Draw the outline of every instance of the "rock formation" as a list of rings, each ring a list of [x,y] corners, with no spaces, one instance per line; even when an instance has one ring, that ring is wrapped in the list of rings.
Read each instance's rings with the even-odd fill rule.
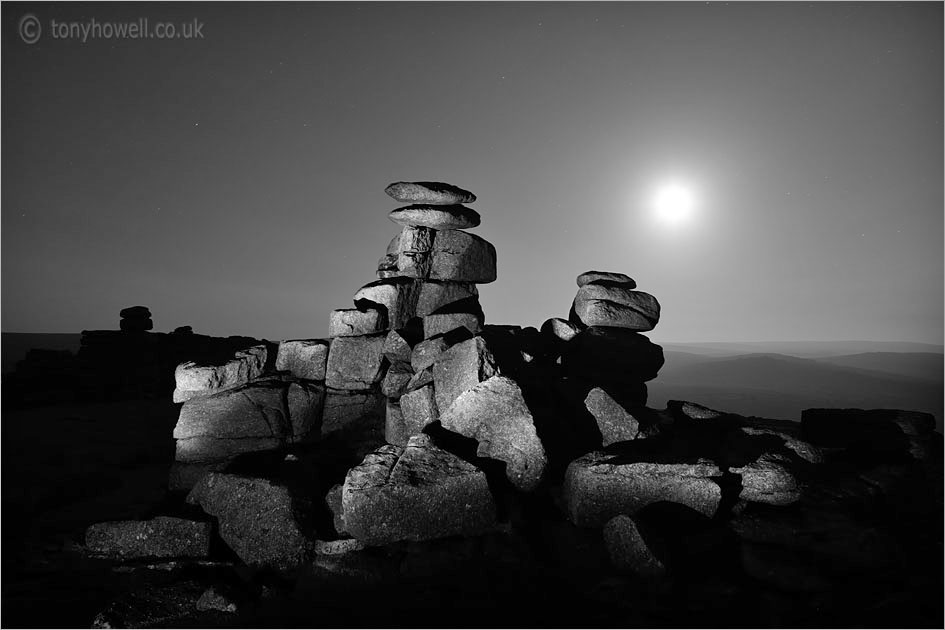
[[[351,306],[330,313],[327,339],[301,339],[249,346],[211,363],[185,360],[176,367],[174,400],[180,403],[171,489],[188,490],[189,517],[97,524],[86,533],[89,550],[116,559],[213,556],[209,535],[253,571],[293,574],[304,567],[327,580],[391,588],[405,580],[470,580],[479,574],[515,581],[506,602],[518,605],[529,581],[541,585],[528,614],[540,615],[544,608],[577,617],[529,617],[527,625],[588,622],[588,606],[613,606],[611,621],[632,609],[644,625],[694,625],[681,609],[712,625],[805,625],[824,609],[843,619],[863,592],[894,592],[911,606],[930,585],[908,573],[936,548],[929,524],[941,510],[941,438],[927,414],[889,410],[807,410],[800,423],[735,415],[683,401],[670,401],[665,409],[648,408],[646,385],[663,365],[663,350],[644,335],[659,323],[660,303],[622,272],[582,272],[568,318],[550,318],[539,329],[486,323],[476,285],[496,281],[496,251],[490,243],[466,231],[481,224],[472,192],[435,182],[397,182],[385,191],[404,206],[388,215],[400,228],[377,265],[378,278],[355,291]],[[187,590],[187,606],[237,615],[243,600],[224,583]],[[410,591],[426,607],[431,599]],[[457,569],[479,561],[478,570]]]

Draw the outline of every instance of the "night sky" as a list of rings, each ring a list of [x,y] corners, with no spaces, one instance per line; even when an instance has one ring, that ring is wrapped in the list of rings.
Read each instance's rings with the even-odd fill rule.
[[[547,317],[567,315],[580,272],[597,269],[625,272],[661,301],[664,316],[651,337],[657,341],[835,340],[943,341],[943,10],[942,3],[537,3],[468,4],[2,4],[2,330],[9,332],[77,332],[83,329],[117,329],[122,306],[149,305],[159,332],[190,324],[198,333],[279,338],[326,337],[330,310],[349,307],[357,288],[375,279],[376,263],[399,228],[386,217],[398,204],[382,192],[394,180],[447,181],[477,193],[482,225],[472,231],[492,242],[498,250],[498,282],[479,287],[487,322],[539,326]],[[128,21],[146,17],[151,22],[203,22],[202,39],[77,41],[51,38],[48,21]],[[677,225],[658,220],[652,198],[669,181],[691,194],[692,215]],[[23,14],[35,13],[46,32],[29,46],[16,30]]]

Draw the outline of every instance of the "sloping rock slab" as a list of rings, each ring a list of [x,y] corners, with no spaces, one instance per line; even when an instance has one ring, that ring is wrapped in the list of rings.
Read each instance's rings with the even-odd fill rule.
[[[308,561],[314,553],[314,530],[312,524],[312,505],[306,500],[292,496],[287,488],[265,479],[222,473],[210,473],[199,481],[187,497],[187,503],[198,505],[207,513],[218,518],[220,538],[250,567],[267,567],[279,570],[291,570]]]
[[[282,381],[268,380],[254,383],[235,389],[188,401],[182,408],[173,435],[177,440],[202,436],[217,438],[284,438],[292,432],[285,394],[288,385]]]
[[[682,504],[710,517],[717,511],[721,495],[721,487],[711,479],[722,475],[719,466],[708,460],[700,460],[695,463],[665,463],[641,462],[619,463],[619,459],[602,452],[592,452],[570,463],[566,472],[563,492],[569,518],[576,526],[599,527],[618,514],[632,515],[647,505],[660,501],[667,501]]]
[[[479,456],[500,460],[506,462],[506,475],[511,483],[520,490],[527,491],[533,490],[541,481],[548,460],[542,443],[537,434],[532,413],[527,406],[520,388],[516,382],[504,376],[493,376],[458,396],[452,404],[439,418],[444,428],[477,440],[478,444],[477,452]]]
[[[220,366],[200,365],[191,361],[180,364],[175,370],[176,389],[173,394],[173,402],[184,402],[197,397],[211,395],[221,391],[241,386],[262,375],[267,361],[268,351],[266,345],[258,345],[236,353],[233,359]]]
[[[459,395],[498,373],[496,361],[483,336],[478,336],[452,346],[437,357],[433,367],[434,382],[437,406],[441,413],[445,412]]]
[[[494,526],[496,518],[495,505],[484,472],[452,454],[434,446],[429,436],[419,435],[410,438],[405,448],[387,445],[366,456],[363,462],[349,471],[345,480],[342,496],[345,527],[350,535],[369,545],[381,545],[401,540],[424,540],[456,535],[473,535],[483,533]]]

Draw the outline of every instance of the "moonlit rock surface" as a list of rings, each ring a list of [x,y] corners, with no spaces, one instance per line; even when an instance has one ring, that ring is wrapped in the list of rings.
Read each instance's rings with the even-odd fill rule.
[[[640,332],[652,330],[658,324],[660,313],[660,306],[655,297],[647,293],[631,290],[624,287],[594,283],[590,283],[581,287],[577,293],[572,308],[575,317],[586,326],[607,326],[625,328]]]
[[[309,340],[285,340],[280,342],[275,365],[276,370],[289,372],[294,377],[307,380],[324,381],[329,347],[329,341],[320,339],[311,339]]]
[[[476,196],[468,191],[447,183],[437,182],[395,182],[385,188],[385,193],[399,202],[417,204],[444,205],[451,205],[476,202]]]
[[[606,447],[613,443],[637,439],[640,433],[640,425],[638,420],[603,389],[595,386],[587,395],[584,402],[587,409],[595,419],[602,438],[602,445]]]
[[[605,281],[617,284],[625,285],[627,289],[634,289],[636,286],[635,280],[624,274],[615,272],[588,271],[579,275],[576,281],[579,288],[589,283],[599,281]]]
[[[388,444],[367,455],[359,465],[349,470],[341,493],[345,527],[352,536],[369,545],[381,545],[402,540],[425,540],[457,535],[474,535],[483,533],[495,526],[496,518],[495,504],[483,471],[454,455],[435,446],[428,435],[410,437],[405,448]]]
[[[383,351],[386,338],[385,334],[349,337],[338,337],[333,340],[330,348],[326,370],[326,385],[334,389],[345,390],[364,390],[381,381],[383,374],[382,370],[384,357]]]
[[[197,397],[210,395],[245,384],[263,374],[269,351],[265,345],[258,345],[236,353],[233,359],[222,365],[199,365],[193,362],[186,362],[178,365],[175,371],[176,388],[173,395],[173,402],[184,402]]]
[[[543,334],[550,335],[564,341],[568,341],[578,334],[582,330],[577,324],[561,318],[550,318],[543,323],[540,330]]]
[[[563,490],[569,518],[576,525],[586,527],[600,527],[610,519],[621,514],[633,514],[651,503],[666,501],[683,504],[709,517],[715,516],[721,497],[721,487],[710,478],[721,476],[722,470],[713,462],[704,459],[694,463],[619,462],[614,456],[601,452],[593,452],[576,459],[567,468]]]
[[[498,367],[495,357],[482,336],[478,336],[456,344],[438,356],[433,366],[434,383],[437,407],[442,415],[461,394],[498,373]]]
[[[390,212],[389,219],[395,223],[406,226],[419,226],[442,230],[450,230],[474,228],[480,224],[480,215],[474,210],[462,205],[448,205],[450,206],[417,204],[396,209]]]
[[[336,309],[330,313],[329,330],[329,337],[359,336],[387,330],[387,313],[376,309]]]
[[[506,377],[493,376],[458,396],[449,408],[441,414],[440,421],[444,428],[478,440],[477,455],[506,462],[506,475],[511,483],[520,490],[527,491],[533,490],[541,481],[548,460],[543,446],[537,434],[532,414],[517,383]]]

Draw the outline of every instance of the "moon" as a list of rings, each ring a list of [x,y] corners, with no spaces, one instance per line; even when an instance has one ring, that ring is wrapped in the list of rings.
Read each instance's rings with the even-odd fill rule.
[[[695,208],[695,197],[690,188],[679,182],[667,182],[658,187],[655,192],[652,203],[654,216],[659,223],[668,227],[680,227],[690,223],[693,217]]]

